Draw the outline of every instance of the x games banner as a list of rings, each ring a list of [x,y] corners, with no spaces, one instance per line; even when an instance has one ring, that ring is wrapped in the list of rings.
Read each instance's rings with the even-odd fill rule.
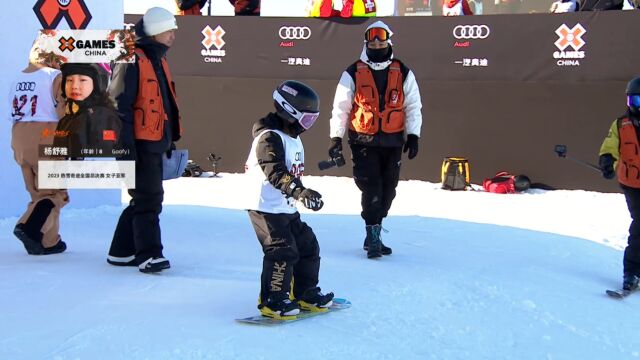
[[[41,30],[37,40],[40,56],[52,56],[58,59],[59,63],[73,62],[74,63],[98,63],[121,62],[133,62],[134,58],[134,36],[133,31],[129,30]]]
[[[563,14],[534,14],[518,16],[516,27],[513,16],[493,15],[457,17],[392,17],[383,19],[394,31],[393,39],[395,56],[409,65],[419,79],[449,81],[553,81],[626,80],[637,73],[640,60],[640,50],[631,42],[622,41],[622,34],[637,33],[640,22],[640,12],[615,12],[586,12]],[[377,19],[342,19],[338,21],[302,18],[178,17],[177,40],[167,55],[176,75],[251,78],[337,79],[342,71],[359,57],[364,43],[363,32],[367,25]],[[126,22],[134,22],[134,18],[129,16]]]

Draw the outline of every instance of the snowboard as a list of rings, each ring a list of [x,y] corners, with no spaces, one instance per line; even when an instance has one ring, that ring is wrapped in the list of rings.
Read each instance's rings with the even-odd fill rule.
[[[237,319],[235,320],[241,323],[269,326],[276,326],[295,322],[317,316],[330,313],[351,307],[351,301],[341,298],[334,298],[333,303],[326,312],[316,312],[302,311],[297,315],[295,319],[286,320],[282,319],[276,319],[260,315]]]
[[[606,290],[606,294],[610,297],[617,299],[622,299],[638,291],[638,288],[637,288],[633,290],[626,290],[622,289],[614,290]]]

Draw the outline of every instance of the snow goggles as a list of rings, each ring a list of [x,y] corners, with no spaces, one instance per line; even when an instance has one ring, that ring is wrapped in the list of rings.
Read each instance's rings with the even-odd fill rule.
[[[365,39],[367,42],[371,42],[375,40],[376,39],[379,41],[383,42],[384,41],[388,41],[389,37],[389,33],[383,28],[369,28],[365,33]]]
[[[273,94],[274,100],[294,118],[295,118],[302,127],[307,130],[313,126],[319,116],[319,112],[305,112],[299,111],[285,99],[280,94],[276,89]]]
[[[640,106],[640,95],[628,95],[627,98],[627,106],[639,108]]]

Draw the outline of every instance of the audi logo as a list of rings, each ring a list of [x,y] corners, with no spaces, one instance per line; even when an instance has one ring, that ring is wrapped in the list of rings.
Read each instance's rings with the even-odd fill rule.
[[[485,25],[459,25],[453,28],[453,36],[457,39],[485,39],[489,36],[490,32],[489,26]]]
[[[16,85],[16,91],[35,91],[36,83],[34,82],[18,82]]]
[[[301,27],[287,26],[282,26],[279,30],[279,37],[284,40],[305,40],[310,38],[311,32],[310,28],[305,26]]]

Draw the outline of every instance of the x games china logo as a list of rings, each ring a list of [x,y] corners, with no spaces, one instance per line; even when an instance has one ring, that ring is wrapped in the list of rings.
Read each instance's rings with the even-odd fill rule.
[[[87,7],[84,0],[38,0],[33,8],[34,11],[44,30],[45,29],[55,29],[64,17],[71,29],[85,29],[92,18],[92,16]]]
[[[41,30],[37,39],[38,57],[54,56],[60,59],[60,62],[78,62],[82,63],[101,62],[132,62],[134,58],[134,35],[132,31],[124,30],[88,30],[84,29],[80,30],[52,30]]]
[[[554,45],[559,49],[553,53],[553,57],[557,60],[556,64],[559,66],[580,66],[579,59],[585,58],[585,52],[580,50],[586,43],[581,37],[586,33],[586,29],[579,23],[572,28],[570,28],[565,24],[563,24],[554,31],[559,36]],[[573,50],[567,50],[568,47],[572,48]]]
[[[60,51],[64,52],[65,50],[72,51],[75,49],[74,42],[75,44],[75,39],[72,37],[67,38],[63,37],[62,36],[59,40],[60,45],[59,47]]]
[[[224,30],[221,26],[217,26],[214,30],[208,24],[202,31],[204,38],[201,42],[205,48],[201,50],[201,54],[203,57],[204,62],[211,63],[222,63],[222,58],[226,55],[226,51],[221,49],[225,44],[223,37],[226,32]],[[211,49],[213,45],[216,49]]]

